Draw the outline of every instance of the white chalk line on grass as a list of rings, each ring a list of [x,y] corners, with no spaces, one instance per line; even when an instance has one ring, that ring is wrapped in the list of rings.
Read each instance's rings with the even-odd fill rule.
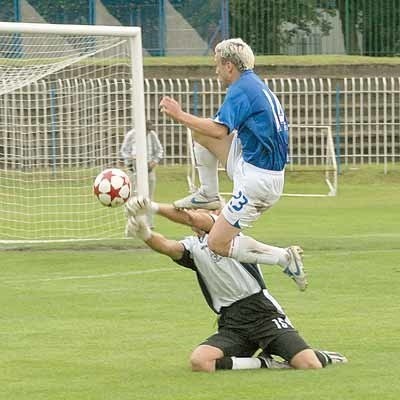
[[[178,267],[175,268],[167,267],[166,268],[152,269],[134,271],[118,272],[94,275],[81,275],[61,276],[46,278],[31,279],[25,280],[20,279],[10,280],[4,280],[3,282],[7,284],[11,283],[36,282],[49,282],[56,281],[79,280],[99,279],[138,275],[149,274],[163,272],[172,272],[182,269]],[[345,256],[360,253],[364,254],[369,253],[393,253],[400,252],[400,249],[368,249],[346,250],[339,250],[331,249],[327,250],[319,249],[308,251],[306,251],[305,258],[312,258],[314,254],[326,253],[333,254],[340,256]]]
[[[162,272],[169,272],[178,270],[181,268],[175,268],[165,267],[167,268],[153,269],[141,270],[135,271],[117,272],[105,274],[91,275],[83,275],[61,276],[48,278],[44,278],[25,280],[13,280],[7,281],[4,283],[29,282],[48,282],[55,281],[72,280],[95,279],[110,278],[127,276],[134,275],[138,275],[155,273]]]
[[[329,250],[321,249],[314,249],[310,251],[309,252],[306,248],[305,253],[306,251],[306,257],[308,254],[311,258],[313,256],[312,255],[317,253],[320,254],[320,253],[331,254],[341,256],[345,256],[355,254],[360,254],[381,253],[399,253],[400,249],[353,249],[345,250],[327,249]]]
[[[47,281],[67,280],[84,279],[88,279],[109,278],[133,275],[138,275],[150,273],[164,272],[168,272],[172,270],[177,270],[180,268],[163,268],[159,269],[153,269],[134,271],[118,272],[105,274],[93,275],[85,275],[65,276],[50,278],[46,278],[38,279],[38,281],[46,282]]]
[[[400,233],[395,232],[391,233],[377,233],[372,232],[368,233],[358,233],[346,235],[328,235],[324,236],[324,238],[333,239],[341,238],[345,239],[370,238],[396,238],[400,237]],[[312,238],[315,236],[310,236],[308,237]]]

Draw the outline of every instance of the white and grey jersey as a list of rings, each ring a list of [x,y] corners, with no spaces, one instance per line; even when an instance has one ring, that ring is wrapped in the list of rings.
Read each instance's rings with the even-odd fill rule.
[[[164,151],[161,143],[155,131],[152,130],[148,132],[146,141],[147,143],[147,162],[155,162],[158,164],[163,157]],[[125,137],[120,150],[120,154],[123,159],[128,162],[132,160],[136,159],[137,152],[136,147],[136,133],[134,128],[126,133]]]
[[[163,147],[155,131],[151,130],[147,135],[147,152],[148,162],[155,162],[158,164],[163,157],[164,152]]]
[[[234,259],[217,255],[209,250],[207,243],[207,235],[200,238],[193,236],[185,238],[181,242],[185,248],[185,252],[181,260],[176,260],[177,263],[196,272],[200,287],[208,304],[216,313],[220,313],[222,307],[227,307],[237,301],[245,298],[261,291],[266,288],[261,270],[257,264],[241,263]]]

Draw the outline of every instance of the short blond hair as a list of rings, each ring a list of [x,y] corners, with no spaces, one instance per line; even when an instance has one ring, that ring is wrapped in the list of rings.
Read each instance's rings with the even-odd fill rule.
[[[230,39],[224,40],[217,44],[215,48],[215,54],[220,57],[223,63],[228,62],[228,61],[235,65],[237,69],[241,72],[255,68],[254,67],[255,58],[253,52],[249,45],[240,38],[234,38]]]

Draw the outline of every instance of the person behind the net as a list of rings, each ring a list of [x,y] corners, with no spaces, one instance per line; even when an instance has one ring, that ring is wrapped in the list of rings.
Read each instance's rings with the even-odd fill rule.
[[[146,120],[146,127],[147,155],[148,168],[149,198],[153,200],[156,187],[157,178],[156,175],[156,168],[162,159],[164,152],[162,145],[155,130],[153,122],[150,120]],[[137,185],[136,176],[136,133],[134,129],[130,129],[126,134],[120,150],[120,154],[124,162],[125,166],[129,171],[130,176],[133,188],[133,194],[135,194]],[[147,217],[149,225],[153,228],[153,216],[150,212]]]
[[[215,47],[216,72],[219,79],[228,86],[226,97],[213,119],[199,117],[183,111],[179,103],[170,97],[164,97],[160,103],[160,110],[192,130],[195,142],[194,149],[199,177],[201,186],[197,192],[173,203],[176,208],[188,209],[193,208],[216,209],[221,206],[218,191],[218,159],[226,168],[227,174],[233,181],[233,196],[222,209],[222,214],[210,232],[208,242],[211,250],[220,255],[231,257],[243,262],[262,263],[276,263],[276,255],[271,253],[268,247],[252,238],[239,236],[238,232],[248,227],[278,201],[283,191],[284,181],[284,170],[288,155],[288,124],[282,107],[276,96],[254,72],[254,56],[250,47],[240,38],[224,40]],[[295,268],[286,270],[297,282],[302,291],[307,287],[307,281],[302,262],[302,249],[296,245],[288,249]]]
[[[179,210],[169,204],[158,204],[139,197],[130,199],[127,208],[128,219],[127,228],[129,235],[143,240],[151,249],[168,256],[178,264],[195,272],[203,295],[208,305],[218,316],[218,331],[194,349],[190,357],[192,371],[214,372],[215,370],[234,369],[283,368],[306,369],[318,369],[333,363],[343,363],[348,361],[341,353],[322,350],[315,350],[310,347],[295,329],[282,308],[266,287],[259,264],[241,263],[232,258],[219,256],[210,251],[207,242],[208,237],[207,233],[212,227],[216,217],[211,214],[194,210]],[[169,239],[159,233],[151,231],[142,216],[150,210],[175,222],[191,226],[198,234],[187,237],[180,241]]]

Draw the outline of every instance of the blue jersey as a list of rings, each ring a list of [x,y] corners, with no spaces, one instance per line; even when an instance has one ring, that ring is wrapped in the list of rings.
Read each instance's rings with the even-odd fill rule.
[[[242,73],[239,79],[230,85],[223,103],[215,116],[213,121],[226,125],[230,132],[236,130],[242,146],[243,160],[259,168],[277,171],[283,170],[288,158],[288,124],[282,106],[274,93],[268,87],[251,69]]]

